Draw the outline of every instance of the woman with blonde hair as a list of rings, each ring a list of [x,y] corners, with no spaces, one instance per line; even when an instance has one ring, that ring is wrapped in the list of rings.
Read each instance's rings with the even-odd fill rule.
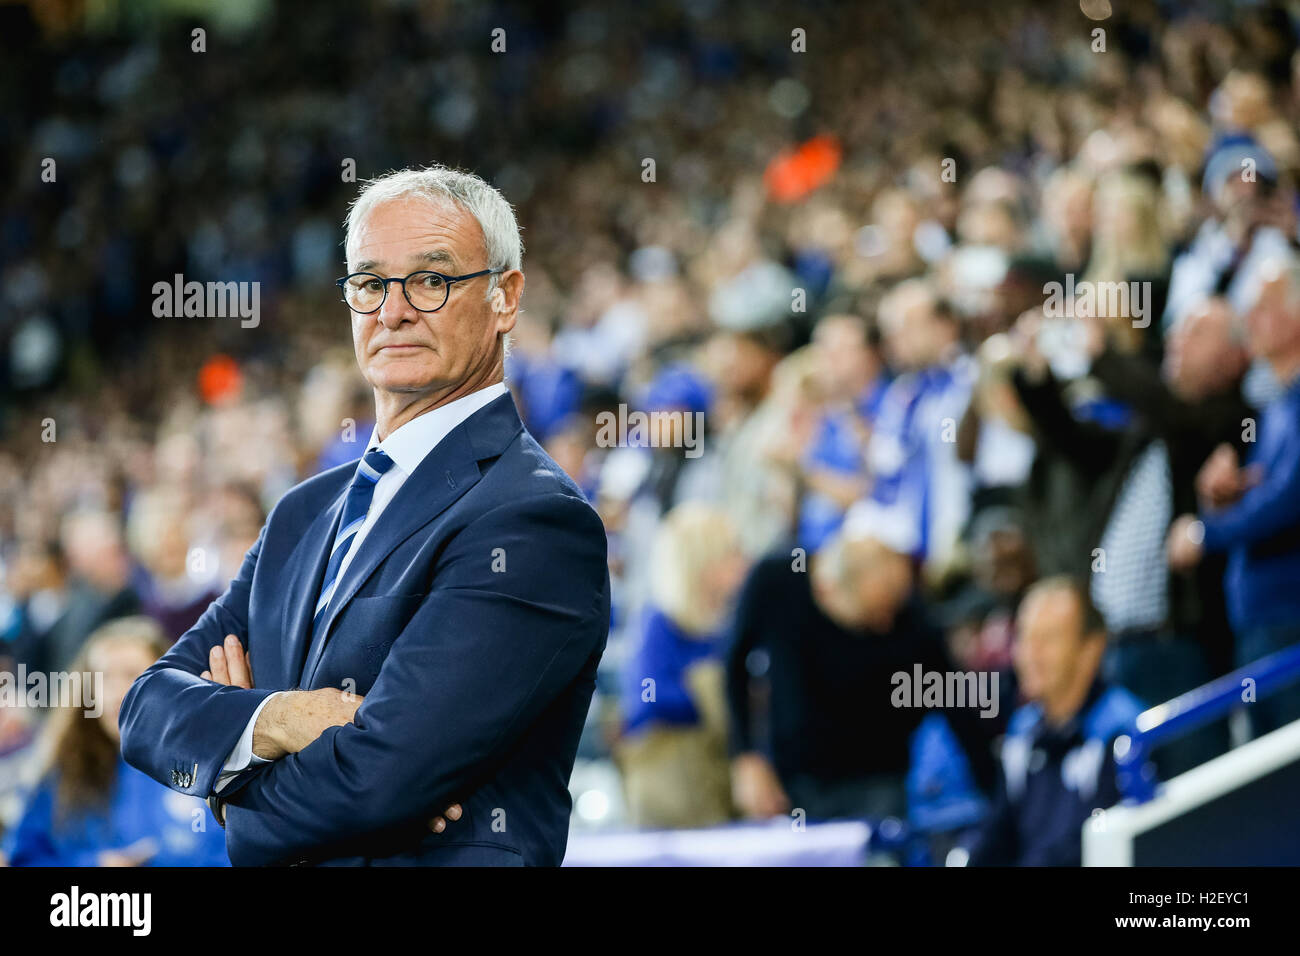
[[[1123,283],[1125,294],[1093,306],[1096,314],[1105,320],[1113,343],[1122,351],[1147,354],[1158,364],[1162,351],[1160,324],[1168,294],[1171,261],[1162,210],[1162,196],[1158,173],[1137,165],[1107,172],[1098,183],[1095,199],[1093,247],[1084,279],[1096,290],[1098,283]],[[1120,305],[1110,315],[1110,304]]]
[[[165,652],[169,643],[156,623],[138,615],[110,621],[90,635],[67,676],[70,690],[46,727],[47,762],[40,781],[28,799],[19,823],[8,837],[5,852],[12,866],[229,866],[223,835],[203,801],[168,789],[127,764],[120,755],[118,717],[122,702],[133,681]]]
[[[725,512],[711,505],[691,502],[676,506],[663,520],[654,543],[650,579],[650,604],[643,617],[639,644],[623,674],[624,731],[615,751],[633,824],[644,827],[694,827],[720,823],[732,817],[727,749],[723,658],[725,627],[733,599],[746,570],[735,526]]]

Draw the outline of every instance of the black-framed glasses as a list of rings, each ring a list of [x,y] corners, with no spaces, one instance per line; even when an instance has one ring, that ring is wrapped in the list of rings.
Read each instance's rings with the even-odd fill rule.
[[[336,280],[343,294],[343,301],[357,314],[371,314],[380,310],[385,305],[389,283],[398,283],[402,288],[403,294],[412,308],[422,312],[437,312],[447,303],[452,284],[483,276],[504,273],[507,269],[485,270],[454,276],[427,270],[418,271],[403,277],[382,277],[373,273],[357,272]]]

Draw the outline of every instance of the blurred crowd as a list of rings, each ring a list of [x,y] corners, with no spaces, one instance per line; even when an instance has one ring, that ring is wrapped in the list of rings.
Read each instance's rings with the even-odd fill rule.
[[[88,655],[141,671],[221,593],[278,496],[308,475],[359,456],[374,415],[350,349],[347,308],[334,296],[349,178],[433,160],[478,171],[517,205],[528,284],[506,376],[529,429],[590,496],[608,529],[615,610],[599,688],[574,779],[575,826],[697,827],[798,812],[810,819],[898,817],[950,858],[993,863],[1078,863],[1080,825],[1120,796],[1109,745],[1141,711],[1300,641],[1300,256],[1297,252],[1300,92],[1296,24],[1281,5],[1215,3],[1059,4],[809,4],[782,10],[709,0],[539,13],[514,4],[376,3],[269,9],[255,25],[213,22],[205,52],[192,52],[190,24],[122,4],[89,25],[3,6],[0,250],[0,651],[10,669],[85,670]],[[166,836],[167,794],[114,760],[116,727],[0,707],[0,826],[11,861],[172,862],[184,841]],[[151,287],[179,273],[188,279],[262,282],[262,321],[154,317]],[[1251,703],[1246,724],[1213,724],[1156,751],[1164,779],[1300,716],[1295,690]],[[896,674],[996,674],[988,704],[912,703]],[[608,448],[597,416],[620,408],[700,416],[703,454],[684,454],[682,419]],[[71,804],[97,821],[60,838],[57,816]]]

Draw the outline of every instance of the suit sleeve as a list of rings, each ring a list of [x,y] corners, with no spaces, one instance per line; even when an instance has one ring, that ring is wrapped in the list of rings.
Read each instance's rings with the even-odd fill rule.
[[[1095,425],[1077,420],[1067,406],[1061,394],[1060,384],[1049,374],[1043,382],[1033,382],[1020,370],[1015,370],[1011,379],[1022,406],[1032,422],[1035,438],[1041,448],[1047,448],[1069,460],[1084,474],[1094,477],[1099,476],[1116,455],[1119,442],[1114,435]]]
[[[264,865],[312,857],[335,843],[426,816],[466,796],[487,779],[540,714],[561,695],[603,645],[608,627],[608,585],[605,531],[594,511],[582,499],[556,494],[507,503],[481,516],[454,538],[440,560],[431,589],[395,643],[351,724],[330,728],[305,749],[251,773],[241,789],[226,803],[227,847],[234,865]],[[493,571],[494,555],[505,560],[505,571]]]
[[[240,570],[223,595],[211,604],[193,627],[183,635],[169,651],[134,682],[122,704],[119,719],[122,753],[127,762],[162,784],[185,793],[205,797],[211,794],[219,773],[253,713],[272,690],[223,686],[197,676],[207,669],[210,648],[223,643],[226,634],[235,634],[248,650],[248,608],[251,585],[269,520],[244,558]]]
[[[1222,552],[1238,546],[1251,546],[1300,524],[1300,435],[1293,430],[1287,433],[1282,449],[1259,484],[1247,490],[1238,502],[1223,510],[1201,515],[1205,530],[1204,546],[1208,552]]]
[[[1193,429],[1200,424],[1198,410],[1189,403],[1177,398],[1162,379],[1159,368],[1140,355],[1127,355],[1109,348],[1095,359],[1090,370],[1109,395],[1130,405],[1147,419],[1157,433],[1168,436]]]

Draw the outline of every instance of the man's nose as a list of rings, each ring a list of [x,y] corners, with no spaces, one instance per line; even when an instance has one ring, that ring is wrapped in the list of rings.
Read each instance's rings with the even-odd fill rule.
[[[398,283],[391,283],[388,287],[388,292],[385,300],[377,315],[377,321],[387,328],[392,329],[407,321],[414,321],[417,313],[407,300],[402,288]]]

